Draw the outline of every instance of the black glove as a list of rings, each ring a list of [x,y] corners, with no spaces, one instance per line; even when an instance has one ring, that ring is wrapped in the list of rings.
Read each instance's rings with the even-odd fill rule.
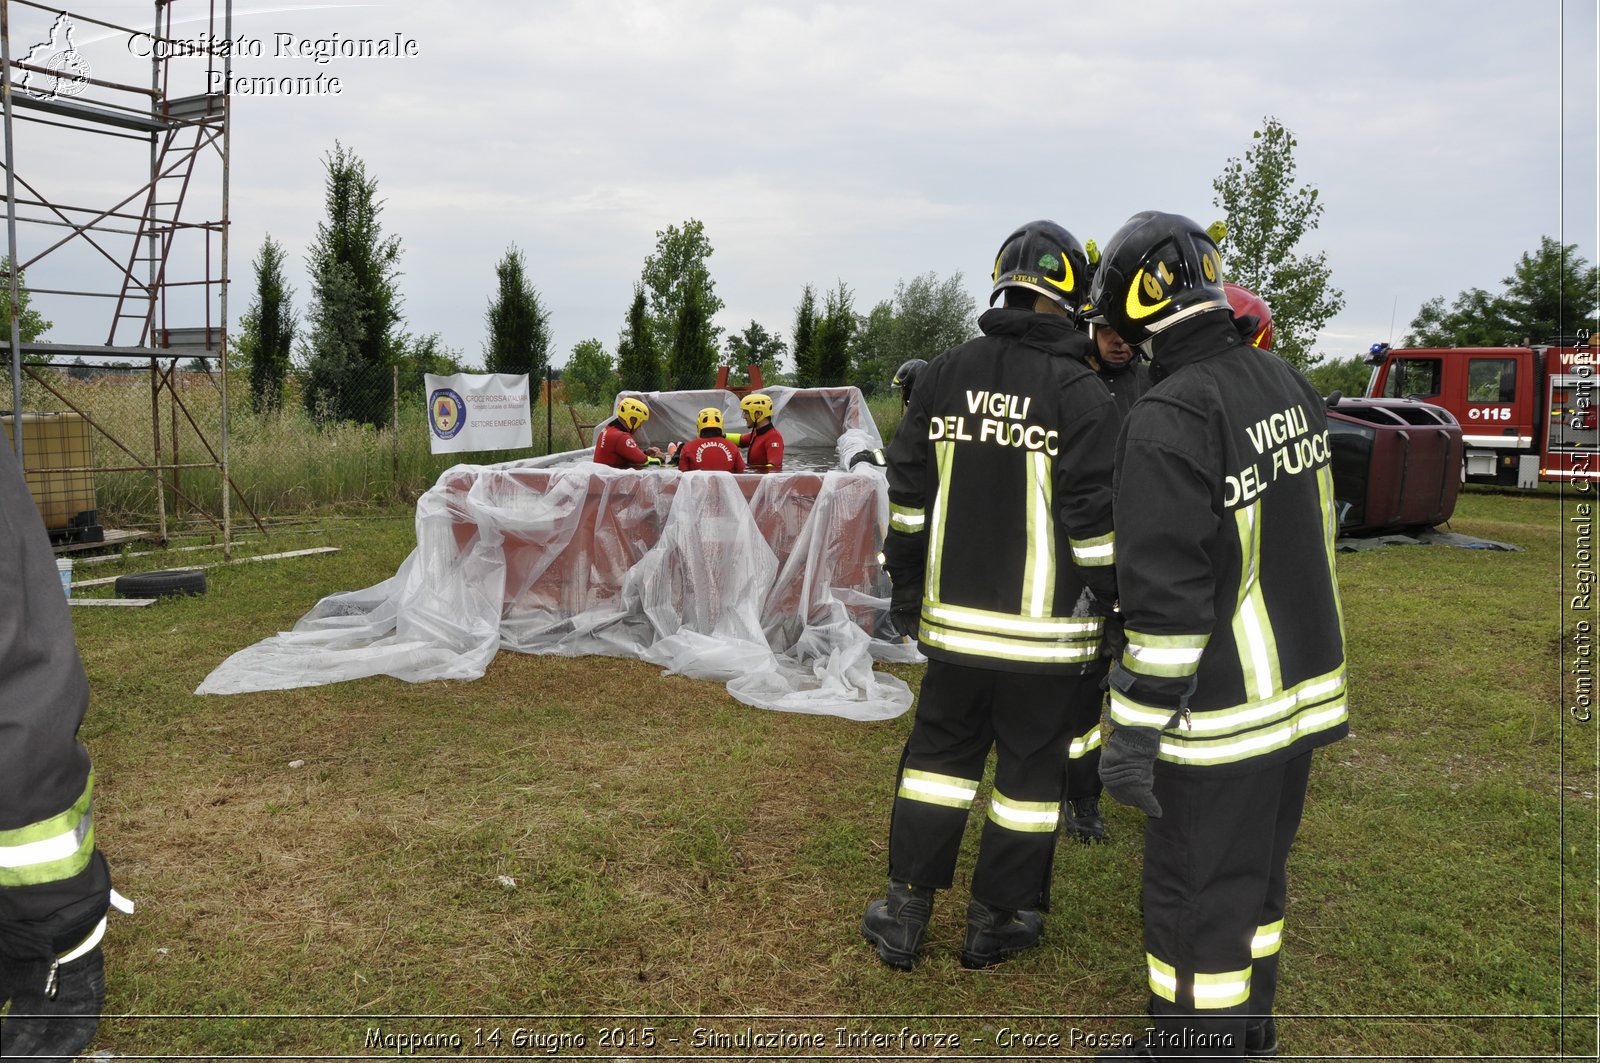
[[[891,612],[891,617],[897,629],[905,635],[912,641],[917,641],[920,633],[920,608],[897,609]]]
[[[1123,616],[1114,609],[1104,615],[1101,641],[1099,647],[1099,656],[1114,662],[1120,659],[1127,642],[1125,634]]]
[[[1113,730],[1102,751],[1099,767],[1099,774],[1107,792],[1119,802],[1142,810],[1155,819],[1162,815],[1162,810],[1153,793],[1155,763],[1159,749],[1160,733],[1152,727],[1119,727]]]
[[[859,464],[865,463],[880,467],[886,467],[886,459],[881,448],[861,450],[851,455],[846,464],[847,470],[852,470]]]

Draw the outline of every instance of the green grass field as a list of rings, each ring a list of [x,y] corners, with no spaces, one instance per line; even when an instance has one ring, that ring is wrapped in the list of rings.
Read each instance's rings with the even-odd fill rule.
[[[910,975],[880,966],[856,930],[863,905],[882,890],[893,776],[912,717],[872,724],[759,711],[734,702],[719,684],[676,678],[636,661],[500,655],[479,682],[410,685],[386,679],[283,692],[201,699],[190,692],[227,654],[288,627],[323,595],[388,578],[414,544],[409,512],[288,525],[241,554],[337,545],[339,554],[212,569],[209,594],[140,610],[73,610],[94,698],[82,735],[96,758],[98,834],[119,888],[140,906],[108,932],[108,1011],[95,1047],[123,1056],[396,1056],[418,1057],[536,1057],[777,1058],[1092,1057],[1084,1038],[1138,1029],[1145,997],[1138,903],[1140,815],[1111,808],[1112,845],[1060,849],[1045,947],[987,972],[963,971],[958,960],[974,829],[953,892],[940,895],[923,960]],[[1596,1058],[1596,728],[1562,709],[1561,500],[1554,495],[1465,494],[1452,528],[1525,547],[1519,554],[1410,546],[1339,557],[1350,641],[1352,738],[1318,754],[1306,819],[1293,860],[1279,1009],[1284,1058]],[[141,560],[145,568],[197,563],[205,554]],[[742,1031],[790,1037],[764,1048]],[[890,668],[916,686],[921,667]]]

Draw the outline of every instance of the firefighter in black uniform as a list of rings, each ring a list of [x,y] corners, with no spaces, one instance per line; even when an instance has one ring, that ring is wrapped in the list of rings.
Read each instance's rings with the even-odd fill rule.
[[[919,648],[929,659],[911,735],[902,757],[890,831],[889,896],[868,904],[861,931],[886,964],[908,970],[918,954],[936,890],[951,887],[961,839],[991,745],[998,746],[995,780],[973,877],[962,963],[985,968],[1040,942],[1060,812],[1069,704],[1098,701],[1099,690],[1089,675],[1115,588],[1110,482],[1115,406],[1085,362],[1092,347],[1074,317],[1085,293],[1085,257],[1078,241],[1054,222],[1026,224],[1007,238],[995,263],[993,295],[1006,303],[985,313],[979,323],[984,335],[946,352],[918,373],[906,415],[887,453],[891,521],[885,549],[892,584],[891,609],[899,628],[919,634]]]
[[[1091,323],[1089,331],[1097,346],[1098,373],[1112,395],[1124,417],[1133,405],[1150,387],[1149,367],[1140,352],[1136,350],[1108,323]]]
[[[1107,839],[1105,823],[1100,807],[1102,786],[1098,771],[1102,738],[1100,706],[1096,705],[1089,712],[1081,709],[1072,721],[1066,780],[1066,803],[1063,809],[1063,829],[1082,844],[1104,843]],[[1095,357],[1090,361],[1116,403],[1121,418],[1125,418],[1132,405],[1149,387],[1149,370],[1141,354],[1130,347],[1108,323],[1090,323],[1089,333],[1095,344]],[[1111,661],[1103,657],[1099,675],[1103,679]]]
[[[1182,216],[1147,211],[1130,219],[1112,239],[1092,283],[1089,309],[1153,356],[1153,387],[1131,411],[1118,443],[1115,519],[1126,649],[1111,673],[1110,724],[1100,770],[1110,796],[1146,811],[1143,905],[1152,1030],[1141,1045],[1103,1057],[1241,1059],[1276,1055],[1276,1029],[1271,1019],[1284,917],[1286,860],[1301,817],[1313,750],[1348,733],[1343,623],[1334,565],[1336,522],[1324,403],[1308,382],[1281,359],[1252,347],[1229,311],[1217,247],[1205,230]]]
[[[104,977],[100,942],[111,897],[108,866],[96,846],[92,815],[94,781],[89,755],[75,737],[88,703],[88,685],[74,642],[70,616],[47,535],[14,453],[0,444],[0,586],[7,588],[0,612],[0,1006],[10,1001],[10,1017],[0,1022],[0,1054],[48,1059],[74,1059],[93,1037],[104,1000]]]
[[[918,374],[927,368],[928,362],[920,358],[907,360],[897,369],[890,385],[900,391],[903,413],[909,405]]]

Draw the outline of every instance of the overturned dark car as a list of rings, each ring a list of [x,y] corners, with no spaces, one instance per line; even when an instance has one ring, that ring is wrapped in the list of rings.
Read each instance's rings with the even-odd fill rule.
[[[1462,480],[1463,434],[1459,423],[1449,411],[1433,404],[1405,399],[1343,398],[1336,392],[1328,398],[1329,439],[1340,535],[1361,536],[1432,527],[1449,520],[1454,510]]]

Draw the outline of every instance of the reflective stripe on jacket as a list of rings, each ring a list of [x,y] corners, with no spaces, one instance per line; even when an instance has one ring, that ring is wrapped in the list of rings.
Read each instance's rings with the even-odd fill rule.
[[[76,736],[89,704],[88,684],[74,641],[72,623],[47,534],[18,462],[0,436],[0,585],[5,588],[0,614],[0,960],[57,955],[81,941],[105,912],[110,886],[107,864],[97,851],[92,812],[94,783],[89,754]]]
[[[896,611],[920,608],[920,648],[928,657],[1001,670],[1077,673],[1094,664],[1102,627],[1095,602],[1115,599],[1116,540],[1111,528],[1110,479],[1118,416],[1108,392],[1081,359],[1092,344],[1066,317],[999,308],[982,315],[982,336],[935,358],[919,378],[904,419],[887,452],[891,519],[885,549]]]
[[[1225,313],[1213,313],[1177,326],[1156,345],[1157,384],[1132,408],[1119,445],[1115,506],[1121,599],[1127,644],[1120,661],[1125,681],[1113,684],[1109,714],[1113,725],[1162,728],[1159,757],[1175,765],[1202,768],[1261,765],[1337,739],[1348,732],[1344,637],[1334,558],[1337,524],[1323,400],[1303,377],[1279,358],[1243,343]]]

